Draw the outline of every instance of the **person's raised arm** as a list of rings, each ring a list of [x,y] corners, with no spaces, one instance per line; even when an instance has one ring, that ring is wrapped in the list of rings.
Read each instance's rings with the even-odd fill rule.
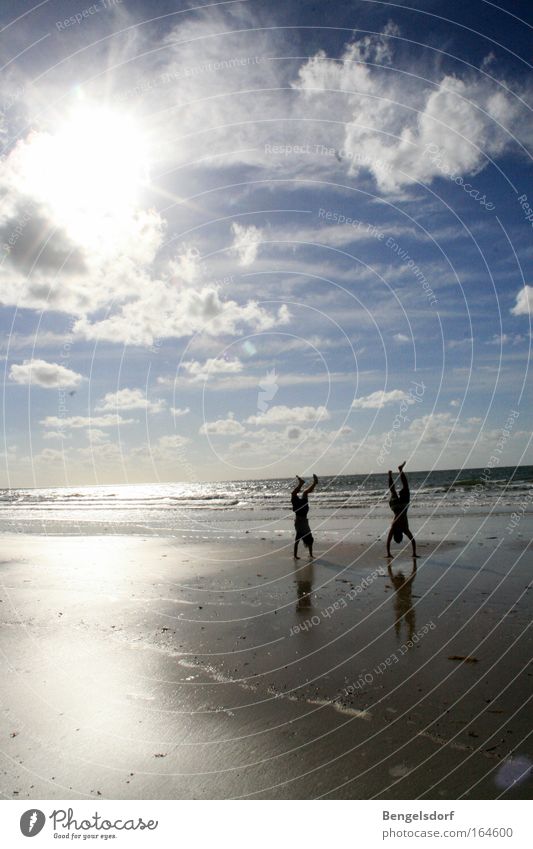
[[[394,530],[393,532],[393,528],[391,525],[387,538],[386,546],[387,552],[387,557],[392,558],[391,552],[390,550],[390,546],[393,536]],[[390,569],[390,564],[389,567]]]

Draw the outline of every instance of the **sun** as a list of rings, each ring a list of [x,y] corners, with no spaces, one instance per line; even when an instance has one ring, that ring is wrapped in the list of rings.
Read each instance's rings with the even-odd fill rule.
[[[28,189],[34,197],[47,204],[57,222],[79,243],[91,246],[120,236],[121,228],[128,220],[140,200],[141,190],[147,185],[149,173],[147,147],[143,132],[131,116],[106,107],[84,105],[72,112],[64,122],[53,132],[35,134],[29,146],[25,172]]]

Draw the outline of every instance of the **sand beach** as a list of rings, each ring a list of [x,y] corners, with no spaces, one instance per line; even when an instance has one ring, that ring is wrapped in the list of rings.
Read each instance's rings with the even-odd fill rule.
[[[318,540],[314,562],[292,560],[290,541],[253,535],[223,543],[135,535],[49,536],[23,534],[2,536],[0,630],[2,689],[0,733],[2,748],[0,789],[5,799],[329,798],[530,798],[532,787],[531,697],[533,693],[530,517],[513,534],[504,532],[508,517],[458,519],[453,534],[435,521],[418,538],[420,556],[414,573],[409,549],[399,550],[389,570],[382,539],[366,542]]]

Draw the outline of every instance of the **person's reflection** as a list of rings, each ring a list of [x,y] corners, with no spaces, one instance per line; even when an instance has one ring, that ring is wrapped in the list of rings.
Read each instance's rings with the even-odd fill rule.
[[[394,576],[390,561],[388,564],[388,570],[389,576],[395,591],[394,605],[395,617],[395,631],[398,639],[400,636],[402,620],[404,620],[407,628],[408,635],[408,639],[411,640],[415,631],[416,624],[415,617],[416,615],[412,600],[412,586],[416,573],[416,559],[413,559],[413,567],[410,575],[406,578],[401,570]]]
[[[296,610],[309,610],[312,606],[311,595],[314,576],[314,563],[310,561],[294,570],[297,587],[297,599]]]

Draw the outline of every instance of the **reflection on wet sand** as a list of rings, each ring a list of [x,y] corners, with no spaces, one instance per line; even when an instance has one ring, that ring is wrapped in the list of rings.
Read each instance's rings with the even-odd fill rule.
[[[297,583],[297,599],[296,610],[309,610],[312,606],[311,596],[314,577],[314,565],[312,561],[299,567],[294,570],[296,585]]]
[[[401,570],[395,575],[392,570],[390,562],[388,564],[388,571],[390,579],[395,591],[394,603],[395,621],[395,628],[396,636],[400,639],[402,621],[404,621],[407,629],[407,638],[411,640],[416,628],[416,615],[412,600],[412,587],[416,573],[416,559],[413,559],[413,567],[410,575],[407,578]]]

